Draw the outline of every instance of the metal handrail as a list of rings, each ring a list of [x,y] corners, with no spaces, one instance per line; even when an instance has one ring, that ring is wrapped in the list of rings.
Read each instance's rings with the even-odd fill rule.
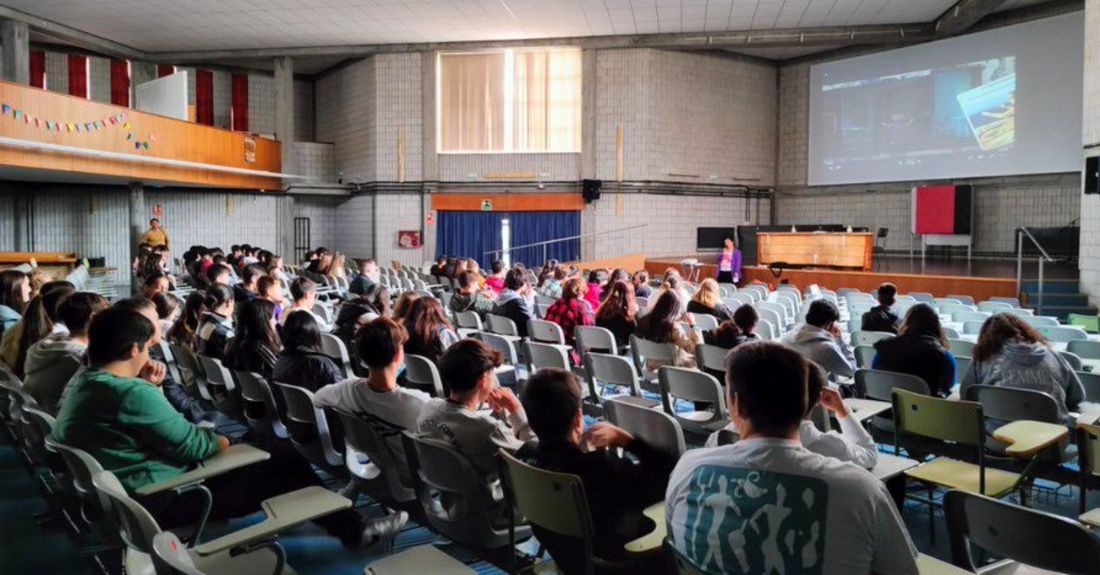
[[[1026,227],[1020,227],[1016,229],[1017,237],[1017,294],[1022,293],[1022,271],[1024,239],[1025,235],[1039,251],[1042,256],[1037,258],[1038,268],[1038,287],[1036,307],[1036,315],[1042,315],[1042,311],[1044,294],[1044,266],[1045,262],[1053,262],[1055,261]]]
[[[519,246],[514,246],[497,250],[486,251],[482,254],[485,255],[511,253],[511,252],[527,248],[539,246],[544,246],[544,256],[543,261],[546,262],[547,248],[548,245],[556,243],[610,234],[644,228],[648,226],[648,223],[622,228],[573,236],[540,242],[536,242]]]

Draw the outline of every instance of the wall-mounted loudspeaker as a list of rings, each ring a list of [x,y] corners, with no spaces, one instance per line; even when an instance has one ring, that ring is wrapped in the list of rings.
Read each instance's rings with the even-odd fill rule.
[[[1094,156],[1086,159],[1084,179],[1084,194],[1100,194],[1100,156]]]
[[[588,179],[584,179],[582,182],[582,195],[586,203],[591,203],[601,198],[602,180]]]

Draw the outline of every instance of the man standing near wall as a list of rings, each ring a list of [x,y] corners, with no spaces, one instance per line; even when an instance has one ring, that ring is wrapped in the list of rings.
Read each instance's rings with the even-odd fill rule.
[[[159,219],[155,218],[150,220],[150,227],[143,235],[141,239],[141,243],[147,244],[152,247],[163,246],[167,249],[170,249],[169,238],[166,232],[161,226]]]

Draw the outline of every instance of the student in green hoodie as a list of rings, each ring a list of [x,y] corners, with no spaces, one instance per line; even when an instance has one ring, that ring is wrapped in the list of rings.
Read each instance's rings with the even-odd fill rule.
[[[71,381],[63,397],[54,432],[57,441],[88,451],[105,469],[112,471],[129,491],[177,476],[228,447],[229,439],[190,423],[168,403],[159,387],[165,375],[165,365],[149,359],[149,350],[159,335],[157,325],[134,310],[117,307],[98,312],[89,326],[87,355],[88,369]],[[271,454],[271,459],[207,479],[204,483],[214,496],[210,519],[222,520],[257,512],[263,500],[304,487],[323,484],[305,459],[289,448],[264,446]],[[383,518],[365,526],[360,514],[350,509],[320,518],[315,522],[350,548],[370,543],[399,530],[407,518],[405,514]],[[197,493],[180,495],[164,494],[140,500],[164,528],[183,526],[196,522]]]

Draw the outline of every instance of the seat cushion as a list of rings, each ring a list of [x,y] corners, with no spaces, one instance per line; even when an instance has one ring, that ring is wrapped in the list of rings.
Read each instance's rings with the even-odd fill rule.
[[[946,488],[957,489],[973,493],[980,493],[980,467],[975,464],[947,458],[940,458],[905,471],[905,475],[912,479]],[[1015,486],[1020,476],[1015,473],[992,468],[986,466],[985,473],[985,489],[984,494],[993,497],[1000,497],[1011,491]]]

